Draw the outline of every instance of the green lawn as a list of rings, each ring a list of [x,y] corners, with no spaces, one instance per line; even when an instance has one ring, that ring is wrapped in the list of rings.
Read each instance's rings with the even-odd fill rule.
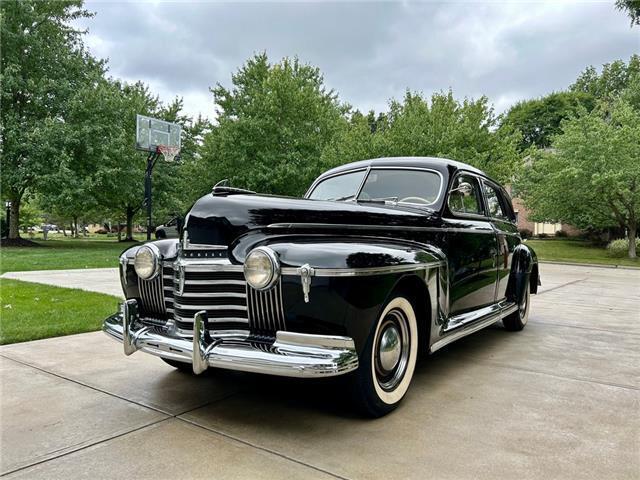
[[[119,299],[109,295],[87,292],[81,290],[62,288],[12,280],[0,279],[0,344],[6,344],[99,330],[103,319],[117,310]]]
[[[554,238],[541,240],[532,239],[527,241],[527,245],[530,245],[535,251],[539,260],[596,264],[610,265],[633,266],[640,267],[640,259],[634,259],[615,257],[610,256],[605,248],[597,247],[586,241],[571,239],[561,239]]]
[[[119,242],[112,237],[101,237],[82,239],[59,239],[36,242],[43,247],[3,247],[0,251],[0,273],[12,271],[67,269],[111,267],[117,267],[120,253],[131,246],[133,242]]]

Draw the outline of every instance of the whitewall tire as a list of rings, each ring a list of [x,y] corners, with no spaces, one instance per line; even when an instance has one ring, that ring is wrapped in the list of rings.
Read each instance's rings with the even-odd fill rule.
[[[376,417],[382,416],[396,408],[407,392],[412,379],[418,354],[418,328],[414,307],[408,299],[402,296],[395,296],[384,307],[374,327],[360,356],[360,365],[353,378],[353,394],[356,404],[365,414]]]

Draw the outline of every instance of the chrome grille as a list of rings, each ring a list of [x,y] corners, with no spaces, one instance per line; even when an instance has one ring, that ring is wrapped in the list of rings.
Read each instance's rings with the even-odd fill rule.
[[[247,329],[248,325],[246,293],[246,284],[241,267],[227,263],[213,262],[195,264],[183,263],[180,268],[175,269],[171,283],[164,286],[168,302],[170,301],[173,313],[173,317],[180,332],[188,334],[193,330],[193,317],[199,310],[206,310],[211,330]],[[184,275],[182,293],[178,293],[181,281],[180,275]]]
[[[163,285],[164,272],[163,273],[163,268],[157,276],[149,280],[139,279],[139,288],[141,304],[141,313],[166,315],[167,312],[165,304]]]
[[[264,291],[257,290],[247,286],[248,310],[248,318],[250,329],[254,334],[272,336],[279,330],[286,330],[286,328],[282,298],[282,286],[279,279],[277,283],[272,289]]]

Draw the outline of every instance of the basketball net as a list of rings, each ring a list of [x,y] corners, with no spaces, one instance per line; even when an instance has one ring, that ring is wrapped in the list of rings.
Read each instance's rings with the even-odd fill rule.
[[[181,147],[164,145],[157,146],[157,152],[162,154],[166,162],[172,162],[179,153]]]

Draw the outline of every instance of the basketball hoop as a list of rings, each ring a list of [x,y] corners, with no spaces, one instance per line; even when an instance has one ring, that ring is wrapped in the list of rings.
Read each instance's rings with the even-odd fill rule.
[[[166,162],[172,162],[179,153],[180,151],[180,146],[159,145],[156,151],[162,154]]]

